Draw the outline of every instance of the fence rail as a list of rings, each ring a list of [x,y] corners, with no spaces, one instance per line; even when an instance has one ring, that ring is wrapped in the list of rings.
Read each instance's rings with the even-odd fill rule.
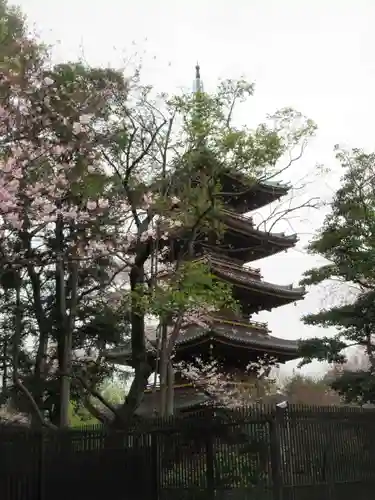
[[[258,407],[240,411],[219,410],[202,412],[185,418],[144,422],[140,427],[127,431],[110,432],[100,427],[63,431],[37,431],[6,426],[0,427],[0,500],[7,500],[100,500],[109,496],[126,500],[140,499],[161,500],[337,500],[352,499],[355,494],[361,500],[373,499],[375,492],[375,411],[349,408],[319,408],[291,406],[285,410],[268,407]]]

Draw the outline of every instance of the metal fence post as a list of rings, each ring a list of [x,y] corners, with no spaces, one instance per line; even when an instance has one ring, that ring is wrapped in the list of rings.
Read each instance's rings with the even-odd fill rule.
[[[279,423],[280,417],[280,409],[276,408],[273,418],[269,421],[270,429],[270,441],[271,463],[272,482],[273,496],[273,500],[282,500],[283,496],[282,462],[281,447],[282,445],[280,437],[280,427]]]
[[[44,433],[41,429],[39,439],[37,440],[39,448],[39,453],[38,476],[38,486],[37,484],[38,492],[38,500],[45,500],[45,446]],[[38,436],[36,433],[36,439]]]
[[[209,432],[206,441],[206,475],[207,481],[208,499],[214,500],[215,496],[215,484],[214,459],[213,440],[212,436]]]
[[[151,456],[152,478],[152,500],[159,500],[160,494],[160,486],[161,480],[160,476],[161,472],[160,461],[160,455],[158,434],[155,431],[151,433]]]

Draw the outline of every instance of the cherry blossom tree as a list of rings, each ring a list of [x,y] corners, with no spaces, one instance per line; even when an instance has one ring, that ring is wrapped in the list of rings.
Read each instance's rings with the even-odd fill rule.
[[[101,162],[99,144],[106,144],[116,129],[110,118],[114,95],[127,97],[127,86],[122,75],[111,70],[87,68],[80,64],[66,64],[51,68],[46,49],[33,38],[27,35],[18,13],[5,7],[1,26],[2,54],[0,73],[1,117],[0,230],[0,243],[2,263],[2,285],[8,301],[12,302],[16,320],[12,337],[7,342],[11,352],[13,385],[24,393],[39,417],[43,406],[46,369],[50,341],[54,340],[60,383],[58,390],[60,411],[58,420],[61,425],[67,425],[72,358],[73,336],[80,305],[89,296],[96,293],[104,284],[106,274],[99,271],[105,262],[115,268],[112,255],[126,246],[122,238],[122,202]],[[31,330],[36,336],[32,375],[32,392],[23,384],[19,375],[19,349]],[[26,318],[25,302],[31,302],[31,317]]]
[[[210,362],[197,357],[193,362],[180,362],[175,364],[175,367],[184,378],[199,389],[204,390],[211,399],[211,402],[216,406],[229,409],[238,409],[255,404],[264,403],[268,396],[274,394],[277,388],[276,379],[271,376],[271,370],[277,360],[264,357],[255,362],[249,363],[245,370],[241,370],[241,375],[234,370],[226,370],[214,359]]]

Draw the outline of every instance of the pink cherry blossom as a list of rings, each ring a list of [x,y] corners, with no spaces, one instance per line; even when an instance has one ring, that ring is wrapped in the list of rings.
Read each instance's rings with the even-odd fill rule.
[[[54,84],[54,80],[53,79],[49,77],[45,77],[43,81],[45,85],[49,86]]]
[[[109,204],[109,201],[106,199],[99,199],[98,202],[98,206],[100,209],[104,209],[108,208]]]
[[[92,121],[93,115],[90,114],[80,115],[79,121],[81,125],[87,125]]]
[[[82,130],[82,126],[79,122],[75,122],[73,125],[72,129],[73,133],[77,135],[81,133],[83,129]]]
[[[88,199],[86,206],[89,211],[91,211],[96,210],[97,207],[97,203],[95,201],[89,200]]]

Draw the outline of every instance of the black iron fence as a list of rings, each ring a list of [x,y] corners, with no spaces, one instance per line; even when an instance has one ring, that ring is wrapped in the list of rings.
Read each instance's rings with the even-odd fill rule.
[[[164,421],[154,421],[127,432],[109,432],[101,428],[51,432],[6,427],[0,428],[0,500],[104,500],[108,499],[139,500],[334,500],[369,500],[375,498],[375,411],[347,408],[317,408],[292,406],[286,409],[262,407],[238,411],[219,410],[199,413],[187,418]]]

